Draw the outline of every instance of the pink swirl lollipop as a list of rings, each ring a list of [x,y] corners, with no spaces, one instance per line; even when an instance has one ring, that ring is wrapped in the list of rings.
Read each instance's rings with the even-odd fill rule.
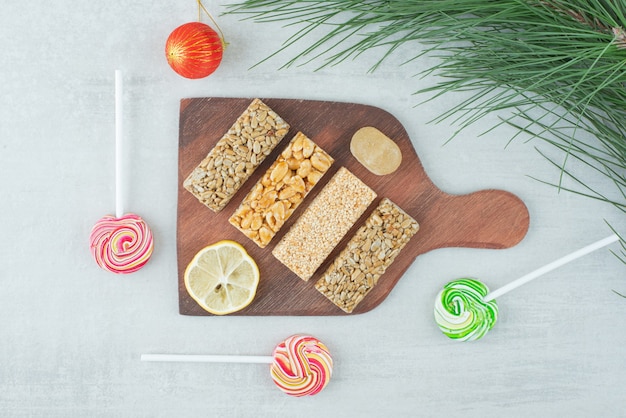
[[[153,235],[145,221],[135,214],[124,214],[123,195],[122,187],[124,183],[123,179],[122,160],[123,153],[122,128],[122,80],[121,71],[115,70],[115,77],[115,143],[116,195],[116,216],[107,215],[98,220],[92,229],[90,236],[90,248],[96,262],[103,269],[116,273],[122,274],[135,272],[145,265],[151,256],[153,249]]]
[[[272,356],[245,356],[223,355],[191,355],[169,354],[141,354],[141,361],[198,362],[247,363],[270,363],[270,374],[275,384],[284,392],[289,395],[299,397],[317,394],[327,385],[331,377],[333,368],[333,361],[328,349],[324,344],[314,337],[306,335],[293,335],[276,346]]]
[[[134,214],[127,214],[119,218],[107,215],[100,219],[94,226],[90,235],[90,247],[97,264],[104,269],[119,274],[131,273],[143,267],[149,259],[153,250],[153,238],[151,230],[143,219]]]

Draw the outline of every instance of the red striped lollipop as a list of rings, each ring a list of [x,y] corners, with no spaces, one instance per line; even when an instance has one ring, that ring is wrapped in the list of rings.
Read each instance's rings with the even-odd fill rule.
[[[114,273],[123,274],[135,272],[145,265],[153,253],[153,235],[147,223],[140,216],[130,213],[124,213],[123,204],[123,173],[121,160],[123,155],[122,128],[122,80],[121,71],[115,70],[115,105],[116,151],[115,156],[116,178],[116,216],[107,215],[98,220],[92,229],[90,236],[90,248],[96,262],[102,268]]]
[[[270,375],[277,387],[287,394],[292,396],[299,397],[318,394],[329,383],[333,369],[333,361],[327,346],[314,337],[307,335],[292,335],[277,345],[272,356],[217,355],[159,354],[141,354],[141,361],[190,362],[251,363],[270,363]]]
[[[329,351],[325,345],[314,337],[302,335],[295,335],[288,338],[277,346],[274,351],[273,362],[270,371],[275,384],[284,392],[289,395],[298,397],[317,394],[327,385],[331,377],[333,368],[333,362]]]

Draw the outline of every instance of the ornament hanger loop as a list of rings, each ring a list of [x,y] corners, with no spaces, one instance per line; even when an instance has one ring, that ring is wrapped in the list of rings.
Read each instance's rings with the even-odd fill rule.
[[[198,6],[198,21],[201,21],[202,14],[203,10],[204,12],[210,19],[216,27],[219,32],[222,43],[224,47],[228,44],[225,42],[225,38],[223,33],[221,29],[209,11],[206,9],[201,0],[197,0]]]

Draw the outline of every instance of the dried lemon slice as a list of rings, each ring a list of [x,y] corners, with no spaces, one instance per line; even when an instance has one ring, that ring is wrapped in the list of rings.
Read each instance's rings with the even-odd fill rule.
[[[184,279],[186,288],[192,298],[205,310],[216,315],[224,315],[238,311],[249,305],[254,298],[259,281],[259,270],[255,262],[238,242],[224,240],[204,248],[196,254],[185,270]]]

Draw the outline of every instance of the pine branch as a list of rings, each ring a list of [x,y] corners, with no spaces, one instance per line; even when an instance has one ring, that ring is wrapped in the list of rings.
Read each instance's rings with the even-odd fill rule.
[[[286,66],[314,64],[316,69],[354,59],[366,51],[380,50],[382,56],[369,71],[373,71],[391,54],[405,45],[416,44],[421,48],[403,48],[404,52],[417,50],[404,61],[409,66],[424,54],[439,58],[438,64],[415,74],[422,76],[437,76],[440,82],[415,93],[433,100],[452,92],[471,91],[470,97],[437,117],[432,123],[448,122],[458,127],[457,134],[492,112],[511,111],[511,117],[503,117],[501,123],[517,127],[520,131],[511,140],[524,133],[541,140],[563,153],[560,162],[548,159],[560,172],[558,181],[549,183],[563,190],[563,179],[568,177],[582,188],[572,192],[604,201],[623,211],[626,206],[626,132],[623,127],[626,115],[626,4],[623,0],[395,0],[382,1],[247,0],[229,6],[229,13],[243,14],[257,22],[283,22],[289,27],[300,28],[280,50],[290,49],[307,40],[312,40],[307,48],[296,53]],[[577,161],[606,177],[607,185],[615,187],[611,196],[594,191],[569,166],[569,161]]]

